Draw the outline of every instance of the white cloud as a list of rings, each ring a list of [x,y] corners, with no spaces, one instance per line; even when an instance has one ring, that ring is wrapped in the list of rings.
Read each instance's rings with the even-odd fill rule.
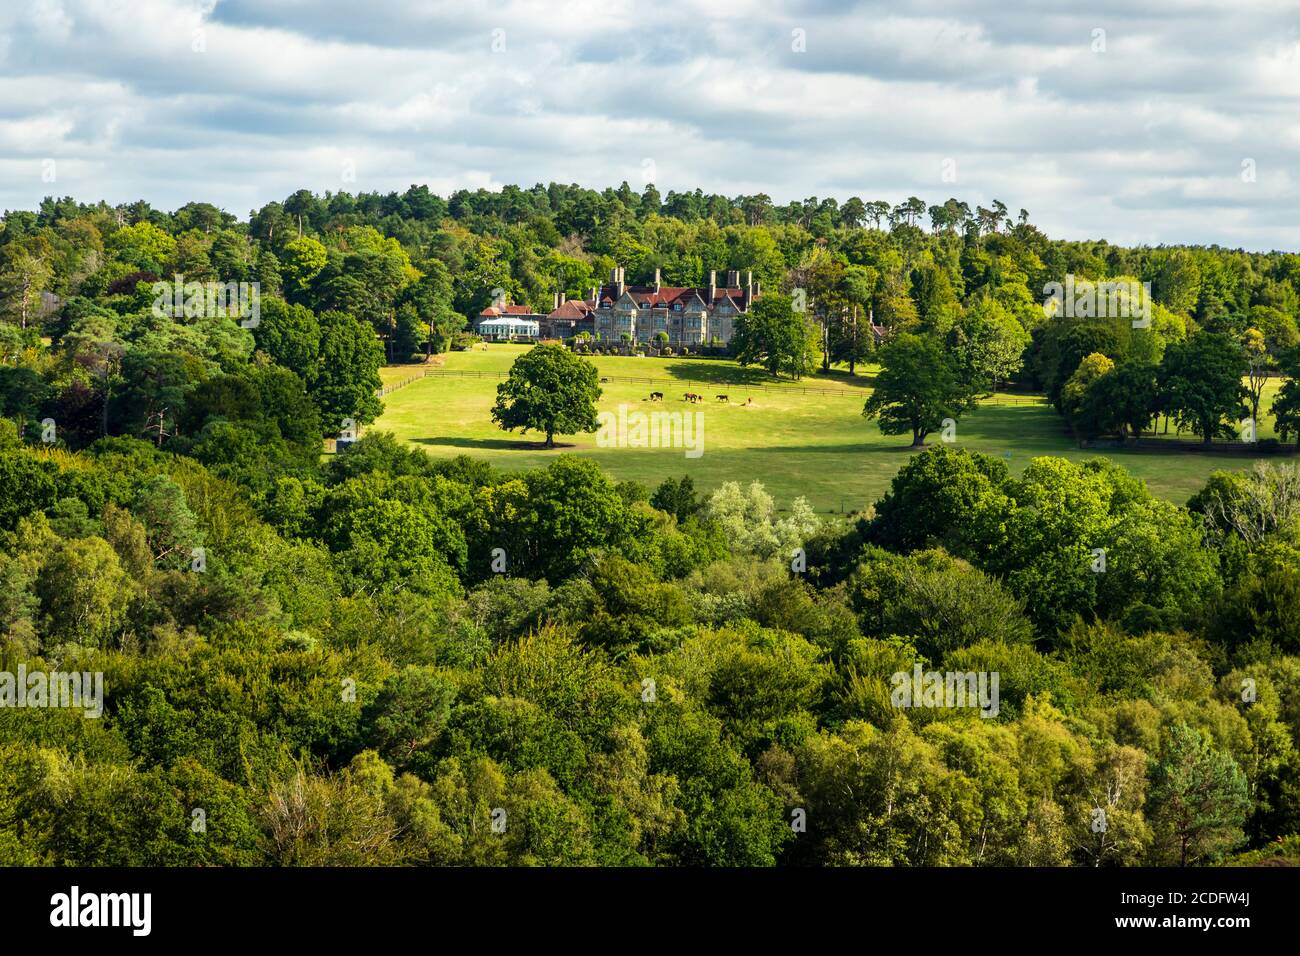
[[[1300,136],[1290,108],[1300,88],[1300,0],[1249,0],[1233,6],[1186,0],[1100,0],[1084,11],[1047,3],[1032,16],[994,0],[914,0],[907,4],[823,0],[572,0],[557,3],[366,0],[361,13],[353,0],[30,0],[0,10],[0,204],[30,208],[44,191],[119,202],[142,197],[168,209],[201,198],[240,213],[299,188],[389,190],[424,182],[436,191],[560,180],[602,188],[625,179],[639,189],[650,158],[661,190],[764,191],[779,202],[813,195],[939,201],[953,194],[975,205],[999,198],[1055,235],[1125,241],[1201,241],[1270,249],[1300,242],[1293,163]],[[59,161],[57,184],[40,181],[40,158]],[[1244,156],[1257,162],[1257,181],[1242,184],[1238,173]],[[940,163],[956,160],[957,183],[942,181]],[[793,29],[804,30],[807,53],[792,50]],[[1093,29],[1106,30],[1106,52],[1093,50]]]

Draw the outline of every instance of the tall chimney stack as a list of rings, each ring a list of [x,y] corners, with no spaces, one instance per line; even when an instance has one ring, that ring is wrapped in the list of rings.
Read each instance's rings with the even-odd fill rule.
[[[661,284],[661,269],[656,266],[654,277],[654,290],[656,294],[659,292]]]
[[[753,299],[754,290],[753,289],[753,275],[752,270],[747,270],[746,275],[746,298],[747,302]]]
[[[598,295],[599,287],[592,287],[590,291],[590,297],[593,307],[594,308],[599,306]]]
[[[711,305],[716,295],[716,277],[717,275],[716,270],[711,270],[709,274],[708,303]]]
[[[739,288],[739,270],[727,270],[726,283],[727,288]]]

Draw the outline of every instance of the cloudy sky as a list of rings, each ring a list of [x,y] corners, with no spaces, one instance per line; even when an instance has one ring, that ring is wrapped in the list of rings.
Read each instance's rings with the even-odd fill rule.
[[[142,198],[166,209],[204,199],[239,214],[296,190],[400,190],[419,182],[444,195],[457,188],[562,181],[597,187],[619,184],[769,195],[778,203],[813,196],[1005,202],[1054,235],[1128,243],[1203,242],[1257,249],[1300,249],[1300,0],[1105,0],[1011,4],[1001,0],[917,0],[879,4],[818,0],[562,0],[511,3],[422,0],[5,0],[0,7],[0,207],[31,208],[47,193],[118,202]]]

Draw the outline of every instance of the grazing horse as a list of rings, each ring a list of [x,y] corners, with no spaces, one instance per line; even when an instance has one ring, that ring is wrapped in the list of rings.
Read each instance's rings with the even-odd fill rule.
[[[662,401],[664,396],[662,392],[651,392],[649,398],[650,401]]]
[[[729,402],[729,396],[725,394],[718,394],[716,397],[718,401],[723,402]]]

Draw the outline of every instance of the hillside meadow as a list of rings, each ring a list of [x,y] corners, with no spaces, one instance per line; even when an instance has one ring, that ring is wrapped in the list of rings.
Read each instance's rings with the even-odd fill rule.
[[[775,382],[765,372],[726,360],[690,358],[591,357],[604,381],[599,409],[617,412],[620,403],[637,410],[700,411],[704,416],[704,453],[691,460],[682,449],[601,448],[594,434],[557,437],[565,448],[548,451],[533,446],[541,435],[504,432],[490,420],[496,387],[526,345],[494,344],[483,350],[448,353],[439,367],[420,379],[422,366],[398,365],[381,370],[385,387],[415,379],[384,396],[385,412],[367,431],[387,431],[435,456],[473,455],[507,471],[542,466],[564,451],[591,458],[617,479],[635,479],[652,487],[667,477],[690,475],[703,491],[727,481],[761,481],[782,506],[801,494],[820,512],[861,511],[878,499],[912,450],[907,436],[887,436],[860,414],[875,371],[868,365],[851,379],[843,369],[795,382]],[[1248,467],[1252,459],[1237,454],[1080,449],[1043,396],[997,393],[959,421],[955,445],[1003,458],[1016,473],[1034,457],[1055,455],[1076,461],[1104,454],[1147,482],[1154,494],[1181,503],[1198,490],[1213,471]],[[1280,381],[1274,379],[1266,389],[1259,438],[1274,437],[1273,421],[1267,412]],[[686,390],[705,394],[703,404],[688,404],[681,399]],[[664,391],[663,406],[647,400],[650,391]],[[719,392],[729,395],[728,404],[715,400]]]

